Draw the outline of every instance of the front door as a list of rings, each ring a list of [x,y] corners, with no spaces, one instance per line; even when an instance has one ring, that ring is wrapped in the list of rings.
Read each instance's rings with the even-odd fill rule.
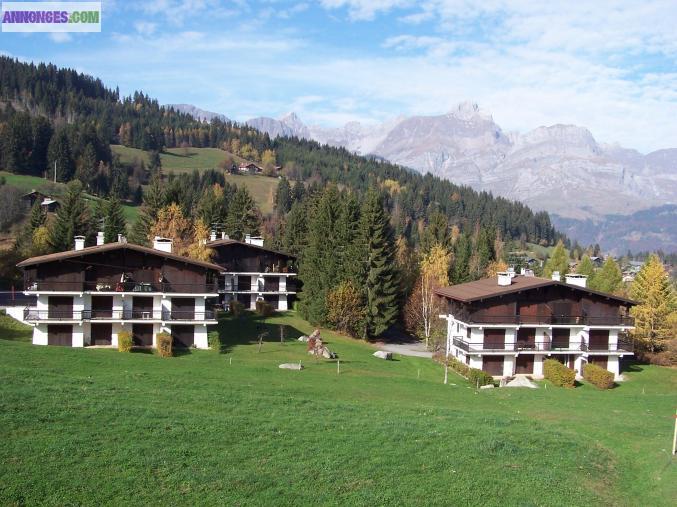
[[[91,345],[111,345],[112,341],[112,323],[91,323]]]
[[[534,356],[531,354],[520,354],[516,359],[516,365],[515,374],[533,374],[534,364]]]
[[[52,319],[69,320],[73,319],[73,296],[50,296],[48,302],[48,317]]]
[[[133,324],[132,328],[133,342],[135,346],[153,346],[153,324]]]
[[[191,347],[194,343],[194,326],[190,325],[171,325],[171,333],[173,340],[173,347],[186,348]]]
[[[535,349],[535,342],[536,328],[526,328],[522,327],[518,330],[517,337],[517,345],[519,349],[528,349],[532,350]]]
[[[51,324],[47,326],[48,338],[48,345],[66,346],[71,347],[72,345],[72,325],[55,325]]]

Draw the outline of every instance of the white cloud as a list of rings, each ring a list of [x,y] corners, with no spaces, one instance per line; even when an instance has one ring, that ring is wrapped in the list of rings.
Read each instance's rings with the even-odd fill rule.
[[[49,37],[53,42],[60,43],[64,43],[69,42],[73,39],[72,38],[71,34],[66,32],[51,32],[53,33],[49,33]]]

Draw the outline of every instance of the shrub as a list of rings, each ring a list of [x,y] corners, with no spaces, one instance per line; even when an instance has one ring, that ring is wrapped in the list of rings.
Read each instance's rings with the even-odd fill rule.
[[[123,352],[130,352],[132,348],[133,343],[132,334],[127,331],[123,331],[118,333],[118,351]]]
[[[220,336],[218,331],[212,331],[208,333],[208,343],[210,349],[216,352],[221,352],[221,343]]]
[[[269,303],[265,301],[256,301],[256,312],[263,317],[268,317],[272,315],[274,311],[273,306]]]
[[[243,303],[239,301],[235,300],[229,302],[229,308],[231,315],[237,318],[238,317],[244,312],[245,308]]]
[[[478,385],[480,386],[492,384],[493,386],[493,377],[489,374],[479,369],[469,367],[467,377],[469,381],[472,385]]]
[[[156,335],[157,350],[159,355],[162,357],[172,357],[172,344],[173,340],[171,335],[165,332],[161,332]]]
[[[583,375],[584,379],[601,389],[610,389],[614,384],[614,374],[611,372],[595,364],[588,363],[583,366]]]
[[[575,371],[567,367],[558,361],[553,359],[544,360],[543,369],[544,378],[551,381],[555,385],[563,387],[574,387],[575,383]]]

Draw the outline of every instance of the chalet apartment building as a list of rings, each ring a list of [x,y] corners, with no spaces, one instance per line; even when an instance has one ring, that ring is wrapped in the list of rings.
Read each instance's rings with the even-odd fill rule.
[[[444,300],[442,318],[447,320],[447,355],[453,356],[471,367],[481,369],[497,377],[510,377],[517,374],[526,374],[538,378],[543,376],[543,360],[555,359],[576,370],[580,378],[584,363],[593,363],[605,368],[614,374],[616,380],[620,380],[620,358],[633,355],[633,346],[624,339],[625,333],[633,328],[633,320],[628,313],[634,301],[586,288],[586,278],[582,275],[567,275],[565,284],[559,280],[559,272],[549,279],[504,272],[495,277],[438,289],[435,293]]]
[[[24,271],[25,294],[37,296],[37,306],[24,309],[23,321],[34,326],[33,343],[43,345],[59,345],[77,347],[96,345],[117,346],[118,334],[122,331],[131,332],[136,346],[155,346],[157,334],[164,331],[172,335],[175,346],[208,348],[207,326],[217,323],[214,312],[208,308],[208,302],[218,298],[218,278],[222,268],[216,264],[197,261],[171,253],[171,240],[156,238],[154,249],[128,243],[121,238],[119,242],[103,244],[103,234],[99,233],[96,246],[84,248],[84,237],[76,237],[74,250],[30,258],[18,264]]]
[[[226,237],[216,240],[216,234],[212,233],[211,240],[206,244],[214,250],[213,262],[219,265],[224,273],[219,286],[222,301],[227,305],[234,300],[240,301],[246,308],[254,309],[257,301],[265,301],[271,304],[274,309],[283,311],[291,308],[297,293],[297,286],[295,264],[295,257],[263,247],[263,238],[246,235],[244,243]]]

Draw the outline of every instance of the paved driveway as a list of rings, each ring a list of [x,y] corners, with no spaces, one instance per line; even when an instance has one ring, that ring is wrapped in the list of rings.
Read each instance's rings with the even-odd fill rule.
[[[395,344],[389,343],[378,344],[378,349],[406,356],[410,356],[432,358],[432,352],[427,351],[424,344],[420,342],[414,342],[410,343]]]

